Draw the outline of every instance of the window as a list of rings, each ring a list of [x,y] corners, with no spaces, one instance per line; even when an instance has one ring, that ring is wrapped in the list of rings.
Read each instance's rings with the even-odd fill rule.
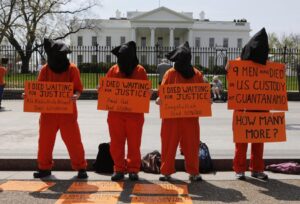
[[[91,58],[91,62],[93,63],[97,63],[97,55],[92,55]]]
[[[125,36],[121,36],[120,39],[120,44],[124,44],[126,40]]]
[[[201,44],[200,43],[200,37],[196,37],[195,40],[195,46],[196,48],[200,48]]]
[[[92,36],[92,46],[97,46],[98,45],[97,42],[97,36]]]
[[[175,37],[174,42],[174,46],[177,47],[180,45],[180,38],[179,37]]]
[[[79,65],[83,63],[83,55],[77,55],[77,65]]]
[[[77,41],[77,45],[79,46],[83,46],[83,36],[78,36]]]
[[[238,48],[242,48],[243,45],[241,44],[243,44],[242,39],[243,38],[238,38],[237,41],[237,46]]]
[[[111,45],[111,36],[106,36],[106,46],[110,47]]]
[[[229,40],[228,38],[224,38],[223,41],[223,47],[224,47],[228,48]]]
[[[146,65],[147,63],[147,55],[141,55],[141,64]]]
[[[106,63],[111,63],[111,55],[106,55]]]
[[[141,47],[146,47],[146,37],[141,37]]]
[[[210,48],[214,47],[215,43],[215,38],[209,38],[209,46]]]
[[[157,45],[160,47],[163,47],[163,37],[158,37]]]

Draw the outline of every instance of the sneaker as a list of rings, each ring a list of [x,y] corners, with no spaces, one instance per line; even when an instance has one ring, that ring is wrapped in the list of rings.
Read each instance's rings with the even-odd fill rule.
[[[158,178],[160,179],[158,180],[163,181],[170,181],[171,180],[171,176],[169,175],[164,175]]]
[[[129,179],[132,181],[138,181],[139,179],[139,177],[137,173],[129,173]]]
[[[196,175],[190,175],[189,178],[190,181],[202,181],[202,178],[200,174]]]
[[[124,179],[124,173],[122,172],[114,172],[112,176],[111,175],[111,180],[114,181],[119,181]]]
[[[245,173],[243,172],[237,172],[235,176],[237,178],[235,179],[242,180],[246,180]]]
[[[257,178],[263,180],[268,180],[268,175],[263,172],[252,172],[251,175],[252,177]]]
[[[78,171],[78,173],[77,178],[80,179],[84,179],[88,178],[88,177],[87,173],[85,169],[82,169]]]
[[[51,175],[51,170],[38,170],[38,171],[33,173],[33,177],[36,178],[43,178]]]

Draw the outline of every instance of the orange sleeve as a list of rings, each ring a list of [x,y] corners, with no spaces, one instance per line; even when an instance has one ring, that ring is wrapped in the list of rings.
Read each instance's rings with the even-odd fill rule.
[[[113,77],[114,73],[114,69],[115,65],[113,65],[108,71],[106,74],[106,77],[110,78]]]
[[[80,73],[78,68],[74,65],[75,66],[72,66],[71,72],[72,76],[72,80],[74,85],[74,91],[77,91],[81,93],[83,90],[83,85],[80,78]]]
[[[164,74],[163,79],[161,85],[164,85],[169,83],[168,80],[170,76],[169,77],[170,73],[169,75],[170,72],[168,71]]]
[[[37,80],[40,81],[46,81],[46,67],[43,67],[39,73],[38,78]]]
[[[140,76],[140,79],[144,80],[148,80],[147,73],[144,67],[141,66],[140,69],[141,69],[140,74],[141,72]]]

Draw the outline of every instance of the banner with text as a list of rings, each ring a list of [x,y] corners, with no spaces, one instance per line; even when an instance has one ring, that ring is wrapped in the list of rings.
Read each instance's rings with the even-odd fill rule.
[[[73,83],[67,82],[47,82],[29,81],[25,81],[25,89],[24,108],[24,112],[30,112],[53,113],[73,113],[73,103],[71,99],[73,95]]]
[[[98,110],[104,110],[121,112],[144,113],[149,113],[151,81],[145,80],[123,79],[117,78],[113,78],[101,77],[100,80],[100,86],[98,96]]]
[[[265,65],[258,64],[251,61],[229,61],[229,67],[227,75],[228,83],[228,109],[243,110],[243,109],[252,110],[288,110],[287,99],[286,85],[285,72],[285,65],[280,63],[269,62]]]
[[[233,117],[233,121],[234,143],[254,143],[275,142],[279,142],[286,141],[285,117],[285,112],[268,113],[270,112],[253,112],[235,111]]]
[[[192,83],[188,84],[174,84],[164,85],[160,86],[159,95],[161,100],[160,111],[160,118],[174,118],[208,116],[212,116],[211,109],[210,88],[210,84],[206,83]]]

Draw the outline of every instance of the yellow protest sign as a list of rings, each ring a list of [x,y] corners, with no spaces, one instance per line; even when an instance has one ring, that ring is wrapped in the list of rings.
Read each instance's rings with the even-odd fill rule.
[[[109,194],[62,194],[55,204],[74,204],[72,203],[81,204],[96,204],[100,203],[107,204],[117,204],[119,197],[119,195]]]
[[[47,82],[29,81],[25,81],[25,86],[24,111],[25,112],[30,112],[53,113],[73,113],[73,103],[71,99],[73,92],[73,83],[67,82]]]
[[[98,96],[98,110],[104,110],[121,112],[144,113],[149,113],[151,81],[145,80],[124,79],[116,78],[110,78],[104,77],[100,79],[100,86]]]
[[[53,182],[34,181],[8,181],[0,185],[0,189],[1,189],[4,191],[14,191],[33,192],[39,192],[49,190],[47,189],[55,185],[55,183]]]
[[[169,204],[192,204],[192,200],[191,197],[186,196],[133,196],[131,200],[131,204]]]
[[[95,182],[89,181],[87,182],[73,182],[72,184],[67,191],[70,192],[109,192],[107,191],[114,192],[118,192],[123,190],[123,182],[118,182],[100,181]]]
[[[188,194],[188,192],[187,185],[181,184],[180,184],[160,183],[158,184],[135,184],[133,189],[133,193],[136,194],[177,194],[175,195],[182,194]]]
[[[159,95],[161,100],[160,111],[160,118],[174,118],[208,116],[212,116],[211,110],[210,87],[210,85],[206,83],[192,83],[188,84],[175,84],[161,85],[159,91]]]

